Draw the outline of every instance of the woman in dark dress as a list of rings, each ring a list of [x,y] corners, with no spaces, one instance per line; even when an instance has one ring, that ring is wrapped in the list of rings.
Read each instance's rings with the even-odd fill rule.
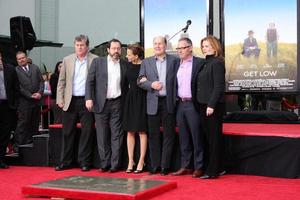
[[[201,40],[201,48],[202,52],[205,56],[205,64],[202,66],[197,74],[197,79],[195,87],[195,94],[197,105],[196,107],[199,109],[201,118],[201,125],[204,129],[206,150],[204,153],[207,159],[204,175],[199,178],[203,179],[216,178],[220,175],[223,174],[221,165],[222,137],[222,121],[225,108],[224,98],[225,86],[225,69],[223,53],[219,40],[213,36],[207,36]]]
[[[140,141],[140,156],[139,160],[135,173],[141,173],[143,170],[146,151],[147,145],[147,136],[145,132],[147,128],[146,101],[146,92],[137,86],[137,80],[139,73],[143,55],[143,48],[139,44],[135,44],[128,46],[127,51],[127,58],[129,62],[127,73],[127,77],[129,84],[129,89],[126,96],[124,107],[123,124],[123,128],[127,133],[127,144],[129,161],[128,166],[126,172],[129,173],[133,172],[133,168],[135,164],[134,159],[135,133],[139,133]]]
[[[57,86],[60,70],[62,66],[62,61],[60,61],[56,64],[54,73],[51,75],[50,80],[50,81],[51,97],[50,107],[53,113],[54,123],[62,123],[62,109],[58,107],[58,106],[56,103],[56,98]]]

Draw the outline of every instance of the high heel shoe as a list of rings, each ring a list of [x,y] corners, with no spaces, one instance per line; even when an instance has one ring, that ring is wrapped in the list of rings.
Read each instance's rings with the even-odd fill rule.
[[[128,169],[127,168],[126,173],[130,173],[134,172],[133,167],[132,169]]]
[[[144,162],[143,167],[142,169],[137,169],[133,172],[136,174],[141,173],[144,171],[145,164]]]
[[[133,168],[135,167],[135,163],[134,162],[132,168],[130,168],[128,167],[126,171],[126,173],[130,173],[134,172],[134,169]]]

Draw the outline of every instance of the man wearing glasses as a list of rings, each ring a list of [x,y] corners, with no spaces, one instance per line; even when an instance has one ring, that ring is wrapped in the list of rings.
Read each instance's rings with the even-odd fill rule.
[[[203,63],[203,60],[199,58],[193,56],[193,48],[192,41],[188,38],[181,38],[178,42],[177,52],[180,59],[180,64],[178,67],[176,77],[176,87],[178,103],[176,116],[177,124],[179,131],[179,136],[181,155],[181,169],[172,174],[177,176],[181,175],[192,174],[193,178],[199,177],[203,174],[201,170],[203,163],[203,156],[202,133],[200,123],[200,116],[193,104],[192,97],[192,86],[196,79],[196,72],[199,70]]]

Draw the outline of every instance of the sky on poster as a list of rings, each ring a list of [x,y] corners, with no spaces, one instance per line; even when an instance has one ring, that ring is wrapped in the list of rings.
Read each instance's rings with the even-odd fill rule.
[[[258,40],[264,42],[267,28],[270,22],[274,22],[278,32],[279,36],[279,42],[290,43],[297,43],[297,0],[253,0],[249,1],[241,0],[225,0],[224,8],[225,24],[225,45],[228,45],[242,43],[247,36],[249,30],[254,30],[254,37]]]
[[[144,28],[145,36],[145,48],[152,48],[152,41],[155,36],[168,34],[170,37],[172,36],[186,25],[187,20],[193,21],[188,30],[189,36],[193,42],[194,46],[200,46],[200,41],[206,34],[206,0],[144,0],[144,5],[145,11],[144,20],[145,30]],[[173,38],[171,41],[173,44],[177,44],[180,34],[178,36]]]

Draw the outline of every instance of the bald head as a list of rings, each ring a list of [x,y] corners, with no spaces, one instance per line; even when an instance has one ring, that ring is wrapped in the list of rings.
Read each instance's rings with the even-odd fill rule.
[[[165,56],[166,52],[167,41],[165,37],[161,36],[158,36],[154,37],[153,41],[154,55],[158,57]]]
[[[161,36],[157,36],[153,38],[153,44],[155,41],[159,41],[163,43],[167,44],[167,41],[165,37]]]

